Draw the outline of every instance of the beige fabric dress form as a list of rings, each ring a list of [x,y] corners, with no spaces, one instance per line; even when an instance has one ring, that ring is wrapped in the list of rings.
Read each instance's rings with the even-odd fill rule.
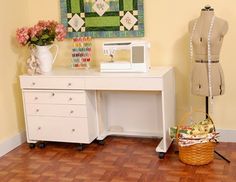
[[[208,34],[212,18],[214,15],[214,11],[201,11],[201,15],[198,19],[193,36],[192,40],[193,48],[193,66],[191,78],[192,89],[192,93],[196,95],[205,96],[209,96],[209,91],[208,68]],[[212,31],[211,40],[211,78],[212,96],[215,96],[224,94],[225,88],[223,72],[220,63],[219,64],[220,58],[220,52],[224,36],[227,32],[228,28],[228,24],[225,20],[215,17],[215,19]],[[189,33],[192,34],[193,27],[196,19],[189,22]]]

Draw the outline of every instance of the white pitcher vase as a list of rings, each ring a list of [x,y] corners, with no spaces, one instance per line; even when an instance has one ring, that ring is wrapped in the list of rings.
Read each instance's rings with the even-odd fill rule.
[[[52,66],[57,56],[59,47],[57,45],[53,44],[54,45],[42,46],[36,46],[35,57],[36,55],[36,57],[39,61],[39,66],[42,73],[42,74],[45,73],[51,72],[52,68]],[[51,52],[50,53],[50,49],[53,47],[56,47],[56,52],[54,56],[53,58],[53,56]]]

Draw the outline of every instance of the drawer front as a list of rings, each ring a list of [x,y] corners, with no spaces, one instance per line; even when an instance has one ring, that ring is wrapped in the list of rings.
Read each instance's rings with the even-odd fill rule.
[[[55,104],[86,104],[86,93],[83,91],[76,92],[58,91],[53,90],[41,91],[29,91],[25,90],[24,93],[25,104],[26,103],[36,103]]]
[[[163,88],[162,83],[163,85],[162,79],[160,78],[144,78],[120,77],[105,77],[101,78],[97,77],[98,78],[91,77],[93,78],[86,78],[86,87],[87,89],[96,90],[138,90],[149,91],[162,90]]]
[[[26,104],[26,111],[27,115],[36,116],[47,116],[64,117],[87,117],[87,114],[86,105],[59,105],[41,104]]]
[[[46,117],[32,116],[28,116],[27,118],[28,136],[29,140],[44,141],[55,141],[66,142],[85,143],[90,143],[89,138],[87,120],[87,118],[64,118]]]
[[[84,89],[84,79],[82,78],[73,78],[55,77],[37,76],[21,76],[20,79],[21,88],[24,89]]]

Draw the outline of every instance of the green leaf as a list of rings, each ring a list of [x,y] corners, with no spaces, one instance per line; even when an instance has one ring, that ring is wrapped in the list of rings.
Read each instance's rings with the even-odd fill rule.
[[[43,46],[43,41],[41,39],[39,40],[37,45],[42,46]]]
[[[36,37],[32,37],[31,40],[31,41],[35,42],[38,41],[38,38]]]
[[[49,37],[49,35],[45,34],[44,35],[43,34],[41,38],[44,39],[48,39]]]

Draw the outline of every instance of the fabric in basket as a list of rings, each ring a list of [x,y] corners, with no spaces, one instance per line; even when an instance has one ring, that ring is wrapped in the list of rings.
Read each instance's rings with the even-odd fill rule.
[[[177,137],[179,146],[184,147],[193,145],[198,144],[209,142],[217,142],[218,134],[220,133],[216,133],[215,130],[214,125],[210,119],[208,118],[204,120],[194,124],[187,126],[173,127],[169,128],[169,133],[170,137],[174,139],[175,138]]]
[[[206,120],[200,121],[198,123],[188,126],[180,126],[179,129],[178,134],[186,134],[195,136],[198,135],[205,135],[214,131],[214,126],[212,122],[208,119],[204,119]],[[169,128],[169,134],[172,139],[176,138],[177,130],[178,127],[176,126],[174,127]]]
[[[219,133],[212,132],[214,133],[210,133],[201,135],[195,135],[195,136],[182,133],[182,135],[181,133],[179,137],[178,144],[182,147],[184,147],[193,145],[202,143],[211,142],[217,142],[217,140]]]

